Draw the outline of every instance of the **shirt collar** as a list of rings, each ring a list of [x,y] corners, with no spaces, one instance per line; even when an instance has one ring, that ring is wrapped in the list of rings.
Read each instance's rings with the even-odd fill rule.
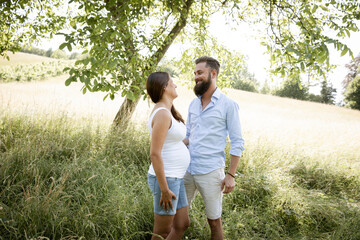
[[[219,99],[221,94],[221,90],[217,87],[211,98],[212,101],[216,99],[217,101]]]
[[[222,92],[221,91],[217,86],[216,89],[213,94],[211,98],[212,103],[213,102],[216,102],[220,97]],[[197,98],[201,101],[202,96],[200,96]]]

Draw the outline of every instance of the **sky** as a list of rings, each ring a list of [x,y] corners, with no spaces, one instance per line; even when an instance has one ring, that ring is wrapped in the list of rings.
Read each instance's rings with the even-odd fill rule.
[[[269,66],[268,55],[264,54],[266,48],[260,44],[260,40],[256,39],[256,36],[263,33],[257,31],[252,27],[244,23],[236,27],[236,30],[226,23],[225,17],[220,14],[216,14],[212,17],[209,30],[211,34],[217,38],[219,42],[223,44],[232,50],[240,52],[248,57],[247,63],[249,68],[249,71],[255,74],[255,78],[262,84],[267,78],[269,84],[275,86],[280,84],[281,79],[276,80],[272,83],[266,70]],[[335,51],[331,46],[329,46],[330,56],[330,62],[338,67],[331,73],[329,73],[329,80],[337,90],[336,102],[343,100],[343,94],[342,81],[349,70],[344,66],[351,61],[351,57],[347,54],[340,58],[340,52]],[[343,40],[353,51],[355,57],[360,53],[360,32],[356,33],[351,33],[351,37]],[[44,40],[37,46],[45,49],[52,48],[54,51],[64,40],[63,36],[56,36],[50,40]],[[318,95],[320,91],[320,87],[313,87],[309,91]],[[168,54],[177,54],[179,52],[170,47]]]

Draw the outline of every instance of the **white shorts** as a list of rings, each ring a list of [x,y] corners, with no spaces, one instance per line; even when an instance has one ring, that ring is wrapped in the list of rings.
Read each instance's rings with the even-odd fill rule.
[[[221,185],[224,178],[225,178],[224,169],[220,168],[213,171],[209,173],[201,175],[192,175],[187,171],[184,177],[184,181],[187,197],[188,202],[190,207],[198,191],[200,193],[204,201],[205,209],[205,213],[208,219],[215,220],[221,217],[222,209],[222,198],[223,194],[221,189]]]

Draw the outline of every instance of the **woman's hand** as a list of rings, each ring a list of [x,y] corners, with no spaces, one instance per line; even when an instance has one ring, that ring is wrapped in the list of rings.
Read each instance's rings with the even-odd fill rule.
[[[161,196],[159,205],[163,207],[164,210],[169,211],[169,205],[171,208],[171,210],[173,210],[172,199],[176,199],[176,196],[172,191],[168,189],[167,191],[161,192]]]

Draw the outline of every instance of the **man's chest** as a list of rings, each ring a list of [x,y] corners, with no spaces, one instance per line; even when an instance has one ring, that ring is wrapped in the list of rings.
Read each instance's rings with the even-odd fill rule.
[[[189,113],[191,129],[199,129],[203,130],[212,129],[217,127],[221,128],[225,126],[226,122],[226,114],[225,110],[218,106],[213,106],[204,110],[202,110],[202,106],[201,105],[197,108],[195,108],[189,111]]]

